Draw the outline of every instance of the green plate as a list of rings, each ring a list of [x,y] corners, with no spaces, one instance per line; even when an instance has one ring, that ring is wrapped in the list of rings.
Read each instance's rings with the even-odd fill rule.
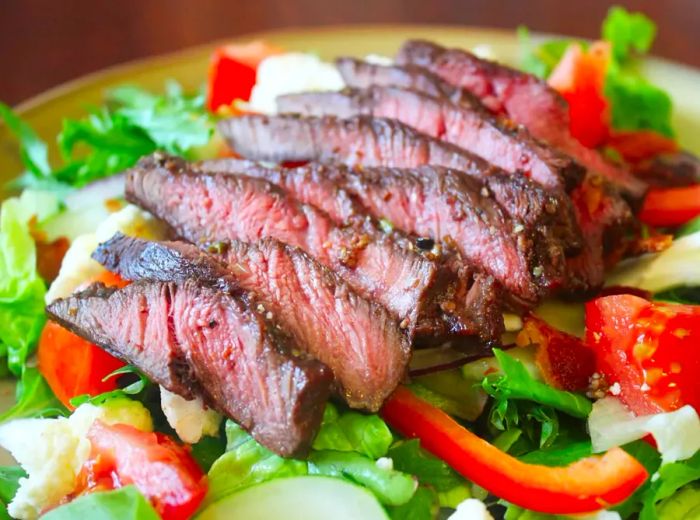
[[[57,87],[25,102],[17,107],[22,116],[48,141],[52,142],[59,131],[63,117],[79,117],[85,113],[85,108],[102,102],[105,89],[125,83],[134,83],[153,90],[161,90],[166,79],[171,78],[178,80],[188,89],[196,89],[206,81],[208,59],[213,49],[223,41],[166,55],[132,62],[95,73]],[[425,38],[447,45],[471,48],[482,43],[492,47],[494,55],[504,62],[516,63],[518,55],[518,43],[514,31],[495,30],[448,26],[401,25],[397,26],[365,25],[361,26],[342,26],[311,29],[282,30],[248,35],[229,41],[242,41],[261,38],[290,50],[314,52],[329,60],[339,55],[363,56],[372,53],[392,56],[406,38]],[[678,131],[682,146],[700,154],[700,98],[697,93],[700,82],[700,72],[681,65],[658,59],[649,59],[645,65],[647,75],[670,93],[675,105],[675,127]],[[22,171],[16,146],[4,126],[0,128],[0,181],[5,182]]]

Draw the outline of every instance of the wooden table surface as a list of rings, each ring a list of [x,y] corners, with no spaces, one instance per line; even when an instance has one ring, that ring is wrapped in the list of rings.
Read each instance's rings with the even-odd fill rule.
[[[522,23],[534,30],[596,38],[610,2],[599,0],[576,1],[545,0],[257,0],[244,2],[240,0],[0,0],[0,100],[13,104],[62,82],[116,63],[250,32],[281,27],[357,23],[443,23],[461,25],[513,28]],[[700,0],[637,0],[617,2],[631,9],[643,11],[657,22],[659,30],[654,52],[658,55],[700,67]]]

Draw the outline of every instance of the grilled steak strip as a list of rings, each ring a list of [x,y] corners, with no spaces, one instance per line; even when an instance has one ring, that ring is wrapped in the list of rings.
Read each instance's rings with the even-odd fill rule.
[[[410,354],[410,342],[396,320],[385,308],[358,295],[341,279],[300,250],[273,240],[250,244],[239,242],[221,243],[207,249],[212,253],[205,255],[194,246],[180,242],[151,242],[118,235],[98,247],[92,256],[110,270],[129,280],[175,278],[194,278],[214,283],[223,277],[233,276],[242,288],[256,295],[260,313],[271,312],[285,331],[291,335],[299,347],[328,366],[334,373],[339,394],[354,408],[361,408],[375,412],[404,377]],[[227,265],[211,263],[210,255],[217,257]]]
[[[466,89],[480,99],[485,106],[496,114],[504,115],[515,122],[524,126],[534,136],[565,152],[589,169],[606,177],[633,199],[640,199],[646,190],[646,184],[632,175],[627,170],[606,161],[601,154],[580,144],[569,132],[569,116],[565,100],[545,82],[534,76],[491,61],[481,59],[466,51],[458,49],[447,49],[433,43],[421,40],[408,40],[401,48],[396,59],[400,65],[411,65],[424,67],[455,87]]]
[[[403,247],[395,237],[381,232],[369,222],[350,228],[340,228],[324,213],[313,207],[301,204],[274,185],[260,179],[222,174],[204,174],[195,172],[182,159],[157,154],[141,160],[127,175],[126,197],[169,224],[177,235],[195,243],[235,240],[255,242],[263,238],[272,238],[300,248],[345,279],[358,293],[383,305],[397,317],[409,333],[422,317],[434,315],[450,296],[447,286],[455,281],[451,272],[419,252]]]
[[[331,115],[343,118],[361,115],[396,119],[431,137],[449,142],[477,155],[508,172],[523,174],[549,189],[570,191],[581,182],[586,171],[569,157],[546,145],[533,139],[526,130],[496,117],[489,113],[479,102],[456,104],[446,98],[439,98],[416,91],[390,86],[375,85],[363,90],[349,89],[338,92],[314,92],[284,95],[277,98],[278,112],[295,113],[316,116]],[[562,192],[563,205],[568,200]]]
[[[317,361],[298,358],[291,353],[297,348],[291,339],[283,337],[272,322],[256,312],[248,296],[229,279],[221,279],[214,285],[193,277],[184,281],[138,281],[116,291],[97,284],[68,298],[56,300],[47,307],[49,317],[80,336],[138,367],[154,380],[171,391],[178,392],[184,387],[203,389],[207,403],[238,422],[266,447],[284,456],[297,456],[306,453],[320,424],[332,377],[330,370]],[[171,377],[181,380],[172,385]]]
[[[504,285],[527,301],[533,302],[544,282],[531,274],[536,267],[550,261],[548,251],[540,251],[521,225],[507,217],[500,208],[482,193],[482,186],[472,179],[444,168],[427,166],[414,169],[374,168],[350,169],[342,166],[311,164],[295,168],[266,167],[252,162],[232,159],[222,159],[201,162],[199,168],[211,172],[217,171],[266,179],[280,186],[300,200],[321,208],[338,223],[350,222],[361,215],[369,214],[378,219],[385,218],[402,231],[446,242],[456,250],[466,263],[492,275]],[[540,278],[545,278],[554,268],[541,268]],[[563,258],[559,258],[558,270],[565,267]]]
[[[274,162],[316,160],[323,162],[339,162],[352,166],[388,166],[410,168],[429,164],[453,168],[479,180],[510,216],[546,237],[547,242],[559,243],[559,249],[574,248],[580,244],[580,235],[571,231],[576,229],[575,218],[557,197],[523,176],[512,176],[488,163],[479,157],[451,144],[433,139],[395,120],[362,116],[345,119],[330,117],[315,117],[247,115],[220,121],[219,129],[234,150],[247,158]]]

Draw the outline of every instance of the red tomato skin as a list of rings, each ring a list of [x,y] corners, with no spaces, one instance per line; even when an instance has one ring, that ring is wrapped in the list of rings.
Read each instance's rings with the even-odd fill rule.
[[[696,384],[700,377],[700,357],[697,350],[700,346],[700,306],[655,303],[632,295],[615,295],[596,299],[586,304],[586,342],[596,353],[598,371],[604,374],[609,384],[619,383],[621,389],[620,397],[638,416],[674,410],[688,404],[700,410],[700,387]]]
[[[176,443],[167,435],[157,432],[144,432],[125,424],[107,425],[98,420],[91,427],[87,434],[92,446],[89,462],[85,465],[81,474],[80,481],[89,486],[82,492],[91,492],[90,484],[100,488],[116,488],[133,483],[145,497],[149,499],[156,510],[164,519],[187,520],[196,512],[207,491],[206,476],[185,447]]]

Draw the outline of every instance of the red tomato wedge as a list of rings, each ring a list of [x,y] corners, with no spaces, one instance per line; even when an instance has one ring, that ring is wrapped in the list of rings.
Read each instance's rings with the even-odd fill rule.
[[[116,389],[117,379],[113,378],[103,381],[106,376],[125,365],[122,361],[114,357],[95,345],[83,339],[54,322],[48,321],[45,326],[40,337],[37,353],[39,369],[52,390],[63,404],[71,410],[70,399],[83,394],[96,395]],[[122,286],[126,283],[116,275],[106,272],[95,280],[110,286]]]
[[[80,475],[79,493],[103,489],[115,488],[132,484],[149,500],[162,518],[170,520],[186,520],[193,515],[201,503],[207,491],[206,477],[187,449],[162,433],[144,432],[126,424],[107,425],[98,420],[91,426],[87,436],[91,443],[91,454]]]
[[[656,188],[649,190],[644,201],[639,217],[641,221],[648,225],[660,227],[672,227],[679,226],[700,215],[700,184],[686,187],[670,188]]]
[[[217,48],[213,54],[210,62],[207,106],[210,111],[214,112],[221,106],[229,105],[236,99],[248,100],[256,80],[256,73],[257,67],[262,60],[268,56],[281,53],[281,49],[259,40],[244,44],[228,45]]]
[[[606,140],[610,132],[609,104],[604,95],[604,85],[611,54],[610,43],[598,41],[594,43],[585,51],[579,43],[571,44],[548,79],[549,85],[560,93],[568,101],[570,118],[570,128],[572,135],[584,145],[593,148],[602,145]]]
[[[596,354],[597,369],[604,375],[608,384],[620,384],[620,397],[638,416],[674,410],[688,404],[700,410],[700,387],[697,383],[700,379],[700,306],[653,302],[631,295],[615,295],[596,299],[586,304],[586,341]]]
[[[551,467],[524,463],[500,450],[466,429],[441,410],[418,398],[406,387],[399,387],[385,404],[381,412],[386,421],[403,435],[412,438],[418,438],[425,449],[446,462],[466,478],[505,500],[516,505],[536,511],[554,514],[570,514],[594,512],[625,500],[645,481],[648,475],[644,467],[635,459],[620,448],[615,448],[600,456],[592,456],[563,467]]]

